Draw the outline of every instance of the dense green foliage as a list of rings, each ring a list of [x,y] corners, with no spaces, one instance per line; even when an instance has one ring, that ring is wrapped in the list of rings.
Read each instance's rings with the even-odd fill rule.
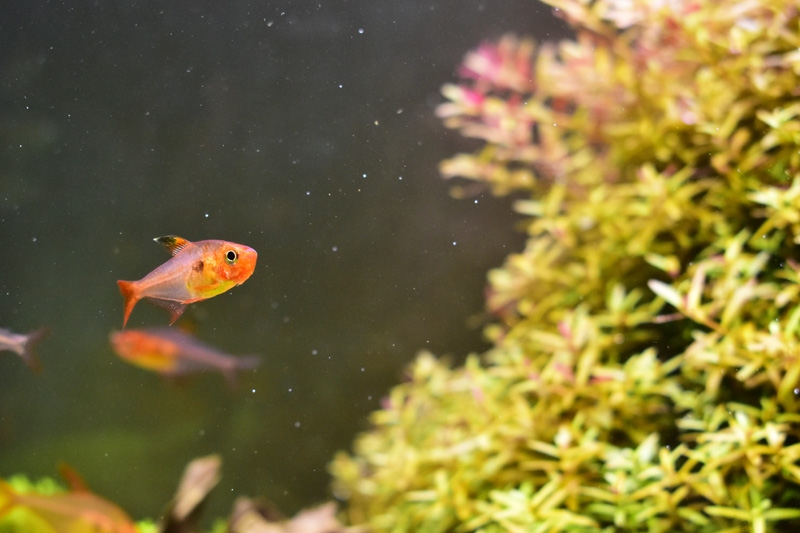
[[[800,319],[798,245],[800,241],[800,13],[794,0],[691,1],[548,0],[575,28],[576,40],[541,46],[509,36],[468,54],[460,71],[462,82],[442,89],[448,101],[437,110],[447,126],[485,142],[476,153],[458,155],[442,163],[442,174],[475,181],[455,191],[465,195],[479,185],[496,193],[521,195],[514,208],[525,217],[528,245],[490,273],[487,306],[496,318],[485,330],[495,347],[454,369],[425,352],[412,364],[409,381],[394,388],[351,454],[340,453],[331,466],[336,494],[346,502],[349,521],[383,531],[767,531],[800,529]]]

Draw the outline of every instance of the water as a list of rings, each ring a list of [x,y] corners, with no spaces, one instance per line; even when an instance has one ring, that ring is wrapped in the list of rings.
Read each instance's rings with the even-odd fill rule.
[[[216,452],[223,456],[223,476],[206,516],[225,516],[237,495],[265,496],[288,514],[329,497],[326,464],[336,450],[347,448],[387,389],[402,377],[402,369],[421,348],[459,358],[485,348],[478,329],[467,327],[467,319],[482,312],[485,273],[521,244],[507,202],[480,195],[471,201],[452,200],[437,172],[438,161],[471,145],[445,130],[433,114],[441,84],[453,80],[455,67],[467,50],[512,30],[555,39],[564,28],[546,8],[528,0],[308,3],[288,2],[124,2],[83,4],[21,0],[3,4],[0,22],[0,325],[22,333],[47,324],[53,333],[39,348],[45,371],[35,376],[12,356],[0,355],[0,475],[54,476],[59,459],[77,468],[95,491],[119,503],[137,518],[156,516],[173,491],[184,465],[195,456]],[[231,353],[263,353],[264,366],[232,392],[213,374],[178,386],[116,359],[108,344],[108,335],[122,324],[122,303],[115,280],[140,278],[168,258],[152,239],[170,233],[194,240],[219,238],[247,244],[260,252],[256,272],[241,288],[192,306],[179,323],[191,325],[200,339]],[[166,325],[167,313],[139,303],[128,327]]]

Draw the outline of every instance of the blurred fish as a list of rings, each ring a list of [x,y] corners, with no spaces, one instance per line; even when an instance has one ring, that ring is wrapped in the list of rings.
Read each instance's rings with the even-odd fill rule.
[[[260,356],[235,356],[227,354],[203,343],[186,332],[165,327],[113,332],[110,337],[112,347],[121,358],[137,366],[157,372],[168,377],[178,377],[213,370],[221,372],[230,384],[234,386],[237,372],[256,368],[260,363]]]
[[[246,246],[221,240],[206,240],[193,243],[178,236],[167,236],[153,239],[165,246],[173,257],[152,271],[139,281],[117,281],[120,291],[125,300],[123,330],[135,305],[141,298],[170,311],[172,325],[186,309],[187,304],[207,299],[222,293],[237,285],[241,284],[252,275],[257,259],[256,251]]]
[[[115,504],[87,491],[76,491],[56,494],[18,493],[6,481],[0,480],[0,518],[16,508],[23,507],[40,518],[56,532],[61,533],[137,533],[137,529],[128,515]]]
[[[27,366],[36,372],[40,372],[42,368],[39,360],[34,350],[36,344],[44,338],[48,333],[48,328],[41,328],[26,335],[14,333],[8,330],[0,329],[0,351],[11,351],[19,355],[23,360]]]

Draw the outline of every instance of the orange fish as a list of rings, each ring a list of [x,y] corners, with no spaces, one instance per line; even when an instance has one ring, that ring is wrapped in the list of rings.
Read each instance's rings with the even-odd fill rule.
[[[113,332],[110,337],[112,347],[122,359],[140,367],[157,372],[168,377],[177,377],[212,370],[220,371],[231,384],[235,384],[236,372],[253,369],[260,364],[260,358],[256,356],[233,356],[220,351],[199,341],[191,335],[182,331],[164,327]]]
[[[125,300],[124,329],[133,308],[141,298],[168,310],[171,314],[170,325],[176,321],[185,310],[188,304],[213,297],[243,283],[252,275],[257,259],[256,251],[246,246],[221,240],[209,240],[194,242],[175,236],[167,236],[154,239],[169,250],[173,257],[138,281],[117,281],[120,291]]]
[[[34,350],[35,345],[48,334],[48,328],[41,328],[26,335],[14,333],[8,330],[0,329],[0,351],[10,351],[15,353],[21,357],[27,366],[36,372],[41,371],[41,365],[37,356]]]
[[[6,482],[0,479],[0,517],[19,507],[25,508],[51,527],[54,533],[137,533],[137,528],[128,515],[115,504],[85,490],[54,494],[18,493]]]

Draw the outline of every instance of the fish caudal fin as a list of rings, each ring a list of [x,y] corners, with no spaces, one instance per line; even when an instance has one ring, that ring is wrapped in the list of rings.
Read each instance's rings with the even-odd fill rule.
[[[258,367],[261,363],[261,357],[257,355],[253,355],[249,356],[236,356],[232,364],[222,370],[222,372],[228,384],[231,389],[236,389],[238,382],[238,372],[243,371],[252,370]]]
[[[138,302],[139,298],[136,294],[134,282],[118,280],[117,282],[121,293],[125,301],[125,309],[124,313],[123,330],[125,327],[129,317],[136,303]]]
[[[21,356],[26,365],[35,372],[41,372],[42,366],[35,350],[36,345],[45,337],[49,334],[49,328],[41,328],[27,335],[27,339],[24,343]]]
[[[251,370],[257,368],[261,363],[261,356],[257,355],[248,355],[246,356],[237,356],[235,366],[236,370]]]

